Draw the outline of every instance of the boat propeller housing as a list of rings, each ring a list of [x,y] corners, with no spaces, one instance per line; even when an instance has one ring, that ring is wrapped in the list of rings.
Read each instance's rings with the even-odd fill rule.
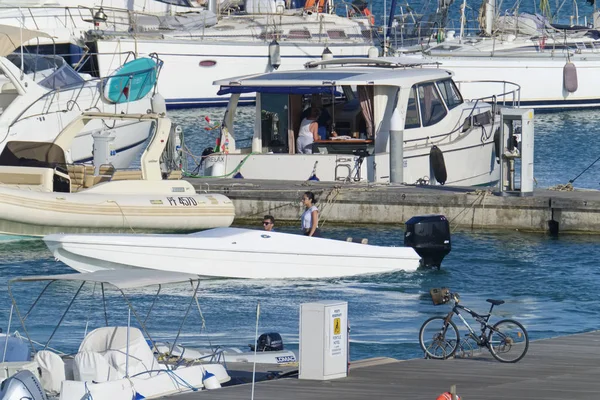
[[[425,215],[423,216],[415,216],[407,220],[404,238],[404,245],[413,248],[421,258],[421,267],[435,267],[440,268],[442,260],[451,250],[451,241],[449,223],[445,216],[441,215]]]

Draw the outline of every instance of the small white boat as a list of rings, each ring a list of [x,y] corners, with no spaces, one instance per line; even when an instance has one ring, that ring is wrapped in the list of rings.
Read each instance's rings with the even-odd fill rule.
[[[148,231],[159,232],[190,231],[231,225],[235,211],[231,200],[220,194],[196,194],[194,187],[188,182],[178,179],[164,179],[160,164],[166,145],[172,137],[170,120],[162,115],[150,114],[143,115],[83,113],[63,130],[54,141],[49,143],[20,141],[10,141],[0,155],[0,233],[15,235],[42,236],[53,232],[105,232]],[[155,131],[141,159],[141,170],[116,170],[110,165],[99,167],[112,159],[110,155],[95,166],[75,165],[68,151],[73,140],[86,124],[100,120],[142,121],[154,126]],[[108,149],[102,149],[101,144],[108,145],[102,141],[94,145],[97,159],[102,152],[109,154]]]
[[[37,387],[48,395],[63,400],[83,399],[110,400],[138,398],[154,398],[203,389],[216,389],[231,379],[223,364],[210,363],[186,365],[164,363],[153,354],[154,342],[146,325],[147,319],[140,319],[130,300],[135,294],[132,290],[161,287],[179,283],[177,290],[184,295],[189,289],[195,301],[200,280],[197,275],[181,274],[163,271],[131,270],[127,271],[102,271],[90,274],[74,274],[31,276],[13,279],[9,283],[9,294],[14,286],[24,282],[36,283],[41,282],[46,283],[32,306],[48,300],[45,288],[59,286],[61,293],[70,292],[71,302],[64,310],[57,326],[40,351],[36,351],[36,344],[31,337],[36,328],[27,329],[24,324],[26,319],[21,319],[26,339],[35,355],[32,361],[25,360],[0,363],[0,380],[8,379],[21,371],[30,371],[39,381]],[[96,313],[90,308],[86,311],[87,320],[85,326],[85,334],[76,354],[65,354],[48,346],[58,328],[66,328],[61,325],[70,312],[73,302],[84,297],[87,289],[101,284],[103,290],[96,303],[100,312]],[[109,326],[107,320],[101,317],[102,325],[88,332],[88,326],[94,326],[94,316],[101,316],[108,309],[111,313],[111,318],[123,313],[123,307],[115,307],[112,299],[108,299],[104,291],[122,296],[127,305],[124,317],[128,321],[126,326]],[[17,315],[21,315],[15,298],[10,296]],[[74,338],[82,332],[72,332]],[[182,323],[176,338],[181,334]],[[159,289],[154,300],[161,294]],[[74,283],[77,285],[64,285],[64,283]]]
[[[192,347],[164,342],[159,342],[155,343],[156,352],[160,354],[168,355],[177,359],[182,359],[188,362],[194,361],[227,363],[234,362],[238,363],[253,362],[260,364],[274,364],[278,365],[298,362],[296,354],[292,351],[284,349],[283,342],[280,334],[272,332],[263,334],[258,338],[256,346],[250,345],[250,351],[244,351],[235,347],[224,347],[218,346],[214,349],[210,348],[204,348]]]
[[[420,257],[412,247],[385,247],[276,232],[236,228],[217,228],[191,234],[150,235],[55,234],[44,237],[44,241],[56,258],[80,272],[91,272],[106,269],[118,269],[141,268],[191,273],[206,277],[247,278],[251,279],[328,278],[366,274],[375,274],[396,271],[414,271],[419,267]]]

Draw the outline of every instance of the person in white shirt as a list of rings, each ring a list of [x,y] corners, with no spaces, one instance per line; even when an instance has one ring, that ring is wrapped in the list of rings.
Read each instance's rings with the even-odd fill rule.
[[[320,237],[321,236],[319,227],[318,226],[319,213],[318,209],[316,205],[316,200],[313,192],[304,192],[301,201],[306,208],[302,215],[301,220],[301,227],[303,231],[306,236]]]
[[[296,142],[297,148],[297,153],[312,154],[312,145],[314,141],[320,139],[318,132],[318,123],[317,121],[320,115],[320,109],[313,107],[311,110],[310,115],[302,120],[299,131],[298,137]]]

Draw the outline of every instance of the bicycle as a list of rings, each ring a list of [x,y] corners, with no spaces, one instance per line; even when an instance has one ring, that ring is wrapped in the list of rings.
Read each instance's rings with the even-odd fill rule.
[[[454,356],[460,346],[464,348],[469,340],[473,340],[479,348],[486,347],[497,361],[508,363],[515,363],[522,359],[528,351],[529,341],[527,331],[520,322],[510,319],[504,319],[499,321],[492,326],[489,322],[493,308],[505,303],[503,300],[487,299],[491,306],[488,314],[482,315],[460,304],[460,297],[458,293],[453,293],[447,288],[430,290],[434,305],[439,305],[454,302],[452,309],[445,317],[439,316],[430,318],[421,326],[419,334],[419,342],[427,358],[438,359],[446,359]],[[481,332],[479,336],[461,314],[461,310],[468,313],[480,324]],[[461,340],[458,328],[452,320],[454,315],[458,316],[468,331],[465,339]]]

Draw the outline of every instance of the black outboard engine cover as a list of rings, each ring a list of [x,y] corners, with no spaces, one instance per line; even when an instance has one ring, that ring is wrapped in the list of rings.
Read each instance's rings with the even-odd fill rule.
[[[257,351],[261,352],[266,351],[280,351],[284,349],[283,342],[282,338],[280,334],[275,332],[270,332],[272,333],[267,333],[261,334],[257,341]]]
[[[441,215],[425,215],[423,216],[416,216],[409,219],[406,223],[406,227],[404,241],[405,246],[414,248],[422,259],[421,264],[426,267],[435,267],[440,268],[442,260],[451,250],[451,241],[449,224],[445,216]]]

